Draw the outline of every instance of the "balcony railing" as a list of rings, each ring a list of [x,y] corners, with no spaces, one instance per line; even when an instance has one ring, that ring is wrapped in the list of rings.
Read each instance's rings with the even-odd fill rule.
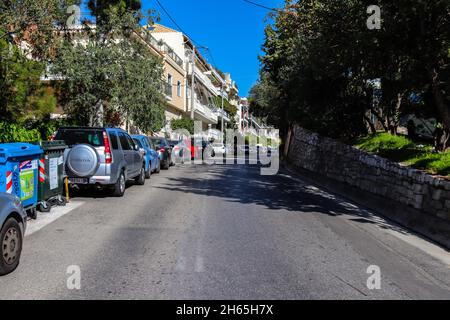
[[[215,108],[214,111],[217,116],[223,118],[227,121],[231,120],[230,119],[230,115],[229,117],[228,111],[227,113],[224,109],[223,112],[221,108]]]
[[[197,113],[199,113],[206,118],[213,122],[217,123],[218,119],[218,117],[214,112],[212,109],[212,107],[206,105],[197,100],[196,99],[195,105],[195,109]]]
[[[165,43],[163,43],[161,47],[161,51],[165,53],[181,67],[183,67],[183,60],[176,54],[172,48]]]
[[[195,74],[200,80],[203,84],[205,86],[216,96],[219,96],[220,94],[220,90],[217,89],[212,82],[209,77],[204,74],[198,67],[195,67],[194,70]],[[190,74],[192,74],[192,68],[190,68]]]
[[[154,38],[149,32],[145,32],[145,37],[148,42],[154,47],[158,50],[165,53],[174,61],[181,67],[183,67],[183,60],[176,54],[172,48],[163,41],[159,41]]]

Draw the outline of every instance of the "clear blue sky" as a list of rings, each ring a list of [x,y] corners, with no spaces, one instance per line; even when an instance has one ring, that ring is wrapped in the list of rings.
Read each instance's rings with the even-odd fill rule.
[[[205,53],[205,58],[224,72],[231,73],[239,88],[239,95],[245,97],[252,86],[258,78],[259,64],[258,56],[261,52],[260,49],[264,39],[264,28],[267,23],[265,19],[269,11],[247,3],[242,0],[159,0],[181,28],[195,41],[204,46],[210,48],[214,61]],[[177,28],[160,8],[155,0],[142,0],[144,10],[151,8],[156,9],[160,14],[162,24],[175,29]],[[281,7],[285,1],[282,0],[251,0],[269,7]]]

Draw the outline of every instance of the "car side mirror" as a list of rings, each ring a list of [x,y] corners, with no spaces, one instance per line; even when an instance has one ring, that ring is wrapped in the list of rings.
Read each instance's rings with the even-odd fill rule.
[[[136,144],[135,143],[134,148],[135,151],[139,151],[140,149],[138,145]]]

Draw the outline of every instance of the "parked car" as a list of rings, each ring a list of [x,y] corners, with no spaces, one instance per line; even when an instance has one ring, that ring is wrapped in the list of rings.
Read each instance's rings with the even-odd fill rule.
[[[213,149],[215,154],[218,154],[223,155],[227,153],[227,149],[225,145],[222,143],[216,143],[212,144],[212,146]]]
[[[160,163],[158,154],[149,140],[146,136],[142,135],[133,135],[132,137],[134,141],[139,147],[142,155],[145,161],[145,175],[148,180],[153,172],[158,172],[159,174],[160,168]]]
[[[171,166],[173,162],[172,159],[172,149],[169,144],[167,140],[164,138],[155,137],[151,137],[150,139],[154,145],[159,155],[159,159],[161,163],[161,168],[168,170],[170,166]]]
[[[186,151],[187,150],[189,150],[183,140],[168,140],[169,145],[172,149],[172,159],[175,163],[177,160],[184,164],[184,159]]]
[[[120,197],[124,195],[126,186],[126,181],[130,179],[134,179],[137,185],[141,185],[145,184],[145,161],[139,150],[139,148],[127,132],[121,129],[113,128],[69,127],[63,127],[58,129],[55,136],[55,140],[64,140],[69,147],[65,152],[64,156],[66,173],[72,186],[90,186],[94,185],[102,188],[111,189],[114,195]]]
[[[191,146],[190,144],[191,154],[192,160],[196,159],[200,159],[200,158],[204,160],[206,156],[209,157],[214,157],[216,154],[213,147],[211,143],[202,138],[191,138]],[[201,149],[200,147],[201,144]]]
[[[434,134],[436,130],[437,125],[437,121],[435,118],[422,116],[424,117],[417,116],[414,114],[409,114],[400,118],[400,126],[407,129],[406,130],[409,138],[413,140],[419,139],[432,141],[434,138]]]
[[[13,195],[5,193],[0,193],[0,272],[0,276],[8,274],[14,271],[19,264],[22,249],[22,245],[27,221],[27,216],[25,211],[19,198]]]

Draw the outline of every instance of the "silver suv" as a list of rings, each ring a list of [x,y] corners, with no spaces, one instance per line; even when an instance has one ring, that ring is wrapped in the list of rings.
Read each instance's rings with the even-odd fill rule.
[[[10,273],[16,269],[19,263],[27,220],[27,216],[19,198],[13,195],[5,193],[0,193],[0,276]]]
[[[63,127],[58,129],[54,138],[56,140],[63,140],[69,147],[65,152],[64,156],[66,173],[72,186],[78,186],[93,185],[113,190],[114,196],[121,197],[125,194],[126,181],[132,179],[139,185],[145,185],[145,160],[140,152],[138,147],[128,133],[122,129],[112,128],[68,127]]]

